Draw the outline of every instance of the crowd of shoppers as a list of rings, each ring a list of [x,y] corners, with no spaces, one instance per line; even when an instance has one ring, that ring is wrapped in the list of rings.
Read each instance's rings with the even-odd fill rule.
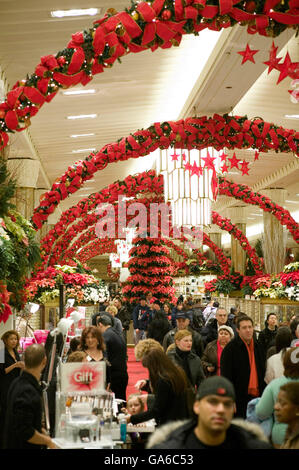
[[[125,402],[128,382],[127,357],[127,340],[131,322],[134,330],[135,356],[148,371],[149,378],[137,381],[138,395],[131,397],[126,406],[127,421],[135,425],[155,418],[157,430],[146,444],[146,438],[136,441],[140,445],[152,448],[200,449],[207,448],[231,449],[238,448],[298,448],[299,435],[298,422],[299,347],[297,349],[299,318],[295,316],[289,325],[279,326],[277,317],[273,312],[267,315],[264,328],[257,336],[252,318],[233,308],[228,312],[214,300],[206,307],[179,299],[176,305],[162,304],[156,299],[150,295],[142,296],[133,309],[118,297],[102,305],[79,337],[72,338],[65,360],[69,362],[102,361],[106,362],[106,389],[114,392],[115,396]],[[2,447],[33,448],[56,447],[43,429],[41,407],[36,405],[37,400],[41,403],[40,379],[49,365],[49,345],[52,341],[49,334],[45,349],[37,345],[28,346],[22,359],[19,355],[19,331],[10,330],[2,337],[5,347],[4,361],[0,366],[0,399],[1,409],[0,442]],[[248,410],[253,405],[257,424],[249,423]],[[262,424],[266,420],[272,423],[269,435],[265,436]],[[58,343],[57,350],[60,354],[62,349]],[[31,409],[32,417],[26,407]],[[235,416],[239,422],[232,421]]]

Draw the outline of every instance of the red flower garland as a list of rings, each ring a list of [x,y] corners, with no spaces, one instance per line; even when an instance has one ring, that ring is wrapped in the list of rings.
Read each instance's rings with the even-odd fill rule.
[[[219,179],[219,194],[233,197],[248,204],[256,205],[266,212],[271,212],[273,216],[277,218],[281,224],[286,226],[296,242],[299,243],[299,225],[291,216],[288,210],[277,204],[268,197],[257,192],[252,191],[252,189],[246,185],[233,183],[221,177]]]
[[[0,105],[0,149],[8,144],[8,132],[21,131],[30,125],[30,118],[34,116],[45,102],[50,102],[56,95],[59,87],[67,88],[79,84],[86,85],[94,75],[103,72],[105,68],[110,68],[117,59],[131,52],[135,53],[150,49],[154,51],[158,48],[168,48],[179,45],[184,34],[195,34],[207,28],[218,31],[232,26],[237,23],[248,26],[248,32],[252,34],[256,33],[266,36],[277,36],[287,27],[295,28],[299,21],[298,9],[296,9],[296,0],[289,0],[288,5],[283,5],[277,0],[265,0],[263,12],[250,11],[237,0],[229,2],[221,0],[215,5],[206,5],[206,0],[189,0],[184,2],[177,0],[173,3],[163,0],[153,0],[149,2],[134,2],[130,10],[120,12],[110,9],[103,18],[97,20],[89,31],[75,33],[65,49],[57,54],[44,56],[35,69],[35,73],[23,80],[17,82],[8,94],[4,103]]]
[[[299,132],[282,128],[258,118],[250,120],[246,116],[242,117],[216,114],[212,117],[189,118],[175,122],[157,123],[145,130],[138,131],[125,138],[104,147],[96,154],[91,154],[83,161],[78,162],[72,166],[53,184],[52,189],[45,194],[39,206],[35,208],[32,218],[32,224],[37,229],[41,228],[43,224],[61,201],[79,189],[85,181],[91,179],[94,173],[106,167],[108,163],[146,155],[158,148],[167,148],[171,146],[177,148],[202,149],[209,145],[220,151],[225,147],[230,149],[254,147],[265,153],[271,148],[281,152],[296,152],[299,156]]]

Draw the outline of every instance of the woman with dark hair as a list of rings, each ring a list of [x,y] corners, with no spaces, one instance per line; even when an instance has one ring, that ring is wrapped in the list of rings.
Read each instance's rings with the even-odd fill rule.
[[[277,332],[278,329],[277,324],[277,318],[276,313],[272,312],[267,315],[267,317],[265,323],[265,328],[261,331],[260,332],[258,336],[258,342],[262,347],[264,351],[264,352],[266,356],[267,351],[270,347],[274,345],[275,339]]]
[[[106,356],[106,347],[103,336],[99,328],[93,326],[89,326],[82,331],[80,349],[86,353],[86,361],[92,362],[96,362],[105,361],[106,365],[106,384],[109,388],[111,381],[111,366]]]
[[[151,322],[149,323],[146,335],[147,338],[151,338],[156,340],[157,341],[162,345],[164,337],[168,332],[171,328],[170,323],[164,313],[164,312],[160,311],[156,311]]]
[[[299,449],[299,382],[291,382],[281,386],[274,409],[275,409],[275,415],[278,422],[284,423],[288,425],[286,432],[285,440],[280,449]]]
[[[152,390],[154,394],[154,400],[149,410],[131,416],[127,418],[127,422],[131,422],[133,425],[150,420],[154,418],[158,426],[166,423],[170,421],[184,419],[190,416],[188,409],[187,399],[188,381],[185,372],[179,367],[174,364],[164,352],[157,348],[153,348],[142,358],[142,365],[147,368],[149,372],[150,384]]]
[[[3,342],[5,347],[4,352],[4,362],[0,363],[0,418],[1,428],[0,433],[1,444],[4,437],[2,435],[5,418],[5,414],[7,397],[9,388],[14,379],[18,377],[24,368],[24,362],[20,360],[20,357],[17,350],[19,343],[20,338],[18,332],[14,330],[9,330],[3,334],[1,338]]]
[[[283,326],[278,328],[277,334],[275,340],[275,347],[276,353],[267,359],[266,371],[265,376],[265,381],[268,385],[273,379],[283,376],[284,372],[283,361],[283,356],[286,350],[286,348],[290,347],[291,342],[292,338],[291,332],[289,327]]]
[[[100,361],[104,360],[104,353],[106,348],[102,334],[98,328],[93,326],[90,326],[85,328],[82,332],[81,338],[80,349],[86,352],[88,361]]]
[[[286,350],[283,359],[284,371],[284,375],[271,381],[265,388],[259,401],[256,406],[256,414],[259,419],[264,420],[273,416],[274,408],[280,388],[283,385],[290,382],[299,382],[299,352],[298,348],[290,348]],[[287,425],[278,421],[275,417],[271,435],[272,443],[278,449],[283,443],[285,438]]]

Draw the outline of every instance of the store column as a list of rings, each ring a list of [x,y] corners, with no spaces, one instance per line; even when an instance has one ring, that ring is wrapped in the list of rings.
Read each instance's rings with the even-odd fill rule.
[[[263,212],[264,231],[262,241],[265,269],[266,273],[276,273],[281,272],[284,266],[286,251],[286,233],[283,226],[281,224],[270,212]],[[261,191],[267,196],[274,202],[284,207],[285,200],[287,193],[286,189],[276,188],[272,188]]]
[[[214,242],[220,249],[222,246],[221,239],[222,235],[224,232],[215,224],[211,224],[209,230],[208,235],[212,242]],[[214,252],[210,249],[209,248],[208,255],[209,259],[210,259],[215,262],[217,262],[218,261]]]
[[[16,179],[17,183],[17,187],[15,195],[11,201],[16,207],[16,211],[20,213],[24,217],[29,220],[33,214],[35,203],[35,196],[34,194],[38,178],[40,166],[39,161],[30,159],[12,158],[14,159],[8,159],[7,164],[8,169],[12,177]]]
[[[236,271],[242,273],[240,274],[245,274],[246,266],[246,252],[242,248],[238,240],[236,240],[231,234],[231,254],[232,266]],[[246,235],[246,215],[244,206],[236,206],[228,209],[228,216],[231,220],[237,227],[239,229]]]

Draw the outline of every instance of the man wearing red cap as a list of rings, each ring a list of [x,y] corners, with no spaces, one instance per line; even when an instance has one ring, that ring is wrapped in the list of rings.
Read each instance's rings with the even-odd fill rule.
[[[155,449],[238,449],[272,449],[262,430],[258,425],[241,420],[232,421],[235,408],[235,392],[232,383],[224,377],[213,376],[206,379],[202,382],[197,393],[193,408],[195,415],[197,415],[197,420],[177,421],[167,424],[159,428],[151,437],[146,448]]]

